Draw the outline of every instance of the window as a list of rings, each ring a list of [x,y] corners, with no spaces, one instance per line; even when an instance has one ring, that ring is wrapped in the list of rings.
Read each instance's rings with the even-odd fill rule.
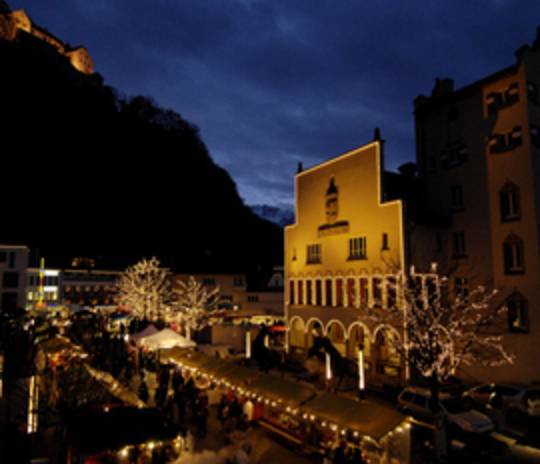
[[[341,278],[336,280],[336,306],[342,307],[343,305],[343,289],[344,291],[343,284],[343,278],[342,280]]]
[[[367,237],[359,237],[357,238],[353,238],[349,240],[349,260],[360,259],[367,259]]]
[[[446,147],[440,154],[441,166],[445,169],[453,168],[458,166],[462,164],[467,161],[468,157],[468,151],[466,145],[460,142],[456,142],[448,145]]]
[[[525,333],[529,331],[529,323],[527,302],[523,296],[518,293],[515,293],[509,297],[506,303],[508,314],[508,331],[514,332]]]
[[[15,252],[10,252],[8,256],[9,258],[9,266],[10,268],[14,268],[15,266],[16,255]]]
[[[373,301],[375,305],[382,305],[382,282],[381,278],[375,277],[372,280]]]
[[[495,114],[500,106],[502,106],[503,96],[501,93],[497,92],[491,92],[491,93],[487,95],[486,99],[487,113],[490,114]]]
[[[450,187],[450,200],[451,210],[455,212],[461,211],[464,209],[463,194],[463,190],[461,185],[455,185]]]
[[[505,100],[507,105],[511,105],[519,101],[519,92],[518,83],[512,83],[509,87],[505,92]]]
[[[353,278],[348,278],[347,281],[347,288],[348,306],[356,306],[356,296],[355,279]]]
[[[0,252],[0,263],[5,263],[7,259],[7,253],[5,252]]]
[[[295,282],[292,280],[290,280],[289,283],[289,304],[293,305],[294,303],[295,305]]]
[[[519,101],[519,88],[518,83],[512,83],[508,88],[501,90],[497,92],[492,92],[487,95],[486,100],[487,114],[495,114],[500,109],[509,106],[513,105]]]
[[[226,295],[222,294],[221,296],[220,294],[220,299],[224,302],[232,303],[233,301],[233,296],[231,295]]]
[[[255,302],[259,302],[259,296],[257,295],[249,295],[248,298],[248,302],[255,303]]]
[[[303,305],[303,282],[304,281],[300,280],[297,282],[298,286],[297,288],[298,292],[297,300],[299,305]]]
[[[531,144],[536,147],[540,149],[540,128],[537,126],[531,125],[530,128],[530,134]]]
[[[522,132],[520,126],[515,126],[510,132],[506,133],[499,133],[493,134],[488,137],[488,141],[489,153],[494,154],[509,151],[521,145],[522,143]]]
[[[396,278],[392,277],[388,277],[386,280],[387,298],[387,303],[386,303],[388,308],[393,308],[396,304],[397,287],[397,283]]]
[[[215,286],[216,284],[215,278],[212,278],[206,277],[202,279],[202,284],[205,286]]]
[[[316,280],[315,283],[315,303],[318,307],[323,305],[322,300],[322,281],[320,280]]]
[[[523,243],[521,239],[515,235],[512,234],[503,242],[503,254],[505,274],[511,275],[514,274],[520,274],[524,273],[524,260]]]
[[[16,272],[9,272],[5,271],[3,275],[3,288],[7,288],[12,289],[17,288],[19,283],[19,274]]]
[[[383,233],[382,236],[382,244],[381,249],[384,250],[389,250],[388,234],[387,233]]]
[[[536,84],[532,82],[528,82],[527,85],[527,92],[529,100],[535,103],[538,103],[538,95],[537,86]]]
[[[243,277],[238,276],[233,278],[233,286],[236,287],[243,287],[244,285],[244,281]]]
[[[514,184],[508,181],[502,188],[499,193],[500,199],[501,221],[504,222],[509,222],[519,220],[521,215],[520,210],[520,201],[519,188]]]
[[[325,282],[326,298],[326,306],[333,306],[333,283],[331,279],[327,279]]]
[[[455,258],[464,257],[466,256],[466,251],[465,232],[459,231],[461,232],[453,232],[453,253]]]
[[[367,305],[368,303],[368,279],[366,278],[360,278],[359,281],[359,287],[360,305],[363,307]]]
[[[321,263],[321,245],[319,244],[315,244],[311,245],[307,245],[307,264],[316,264]]]
[[[308,305],[312,305],[312,280],[307,280],[306,283],[306,304]]]
[[[469,294],[469,290],[468,279],[464,277],[455,277],[454,282],[454,290],[455,298],[458,298],[464,301],[467,301]]]

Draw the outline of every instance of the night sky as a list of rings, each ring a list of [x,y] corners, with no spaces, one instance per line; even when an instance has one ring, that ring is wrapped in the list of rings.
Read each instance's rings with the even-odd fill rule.
[[[72,45],[85,44],[106,82],[127,95],[141,94],[152,96],[160,105],[173,109],[198,126],[214,160],[231,173],[245,202],[290,206],[293,200],[293,177],[298,160],[308,166],[371,141],[375,126],[380,126],[386,143],[386,167],[392,169],[414,158],[413,99],[419,94],[431,92],[435,77],[453,77],[458,88],[514,62],[514,51],[522,44],[533,41],[540,18],[540,0],[377,0],[75,0],[7,0],[13,9],[24,8],[33,20]]]

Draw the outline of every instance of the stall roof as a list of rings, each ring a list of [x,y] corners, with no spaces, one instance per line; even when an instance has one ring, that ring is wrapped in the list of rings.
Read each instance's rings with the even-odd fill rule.
[[[271,398],[277,401],[281,401],[293,407],[297,407],[312,398],[316,395],[316,391],[312,386],[293,381],[285,378],[264,374],[260,374],[249,387],[251,391]]]
[[[321,393],[307,403],[301,408],[307,412],[315,415],[330,422],[338,424],[342,427],[357,431],[363,435],[368,435],[378,440],[388,433],[393,430],[406,420],[406,417],[392,408],[369,401],[360,401],[344,397],[329,393]]]
[[[169,358],[174,362],[177,362],[188,367],[198,369],[207,374],[212,375],[221,380],[228,381],[234,383],[241,383],[246,382],[258,375],[257,371],[229,362],[217,357],[211,357],[199,352],[189,352],[179,349],[171,349],[168,354]]]

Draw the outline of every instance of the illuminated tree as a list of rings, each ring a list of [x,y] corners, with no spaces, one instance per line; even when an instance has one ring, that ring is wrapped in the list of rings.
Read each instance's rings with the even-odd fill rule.
[[[393,337],[392,342],[406,364],[415,373],[427,380],[431,393],[431,408],[436,416],[439,412],[439,386],[461,367],[479,365],[494,367],[513,362],[514,357],[505,350],[499,324],[503,321],[502,315],[506,310],[506,306],[497,301],[497,290],[488,291],[485,287],[479,286],[470,292],[462,291],[450,298],[447,278],[434,275],[423,281],[416,274],[406,275],[400,273],[388,289],[388,294],[393,296],[387,306],[377,305],[369,310],[370,317],[380,324],[402,329],[403,338]]]
[[[173,319],[184,325],[188,334],[193,330],[199,330],[208,324],[210,317],[215,316],[215,311],[219,303],[219,287],[209,289],[198,281],[191,275],[186,283],[180,279],[178,282],[178,287],[173,290],[174,298],[170,310]]]
[[[166,269],[160,267],[160,262],[154,257],[149,260],[143,259],[136,264],[127,268],[125,272],[121,275],[117,284],[117,292],[118,302],[123,305],[130,311],[140,317],[151,320],[159,319],[167,309],[171,299],[170,280],[170,272]]]

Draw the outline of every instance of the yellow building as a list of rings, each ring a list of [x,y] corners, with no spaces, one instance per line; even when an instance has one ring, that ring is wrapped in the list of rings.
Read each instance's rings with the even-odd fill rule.
[[[452,79],[438,79],[430,97],[420,96],[415,100],[415,114],[417,141],[417,162],[420,178],[425,181],[427,208],[445,216],[449,225],[441,237],[442,272],[449,274],[456,292],[467,292],[468,288],[480,284],[499,289],[509,308],[507,323],[501,325],[508,349],[516,355],[516,364],[487,370],[477,367],[464,372],[466,380],[473,380],[540,382],[540,362],[536,355],[540,349],[540,182],[540,34],[534,43],[520,48],[516,53],[516,63],[463,88],[454,90]],[[432,234],[424,243],[436,243]]]
[[[366,363],[367,376],[371,384],[402,384],[408,374],[391,342],[393,337],[402,337],[402,330],[377,323],[366,315],[366,308],[386,304],[395,298],[395,285],[396,273],[406,268],[404,208],[401,200],[384,201],[382,150],[383,142],[376,137],[373,142],[298,173],[295,179],[296,209],[296,223],[285,228],[285,278],[286,282],[285,309],[289,329],[288,346],[290,352],[303,355],[311,345],[314,330],[329,337],[342,356],[355,360],[359,345],[363,344]]]
[[[6,11],[5,13],[0,13],[0,37],[10,40],[15,40],[19,34],[28,34],[38,39],[52,47],[60,54],[65,56],[70,62],[72,66],[80,72],[86,74],[92,74],[94,71],[94,63],[89,53],[86,48],[81,46],[71,47],[45,29],[32,22],[30,18],[24,10],[18,10],[10,12]]]

